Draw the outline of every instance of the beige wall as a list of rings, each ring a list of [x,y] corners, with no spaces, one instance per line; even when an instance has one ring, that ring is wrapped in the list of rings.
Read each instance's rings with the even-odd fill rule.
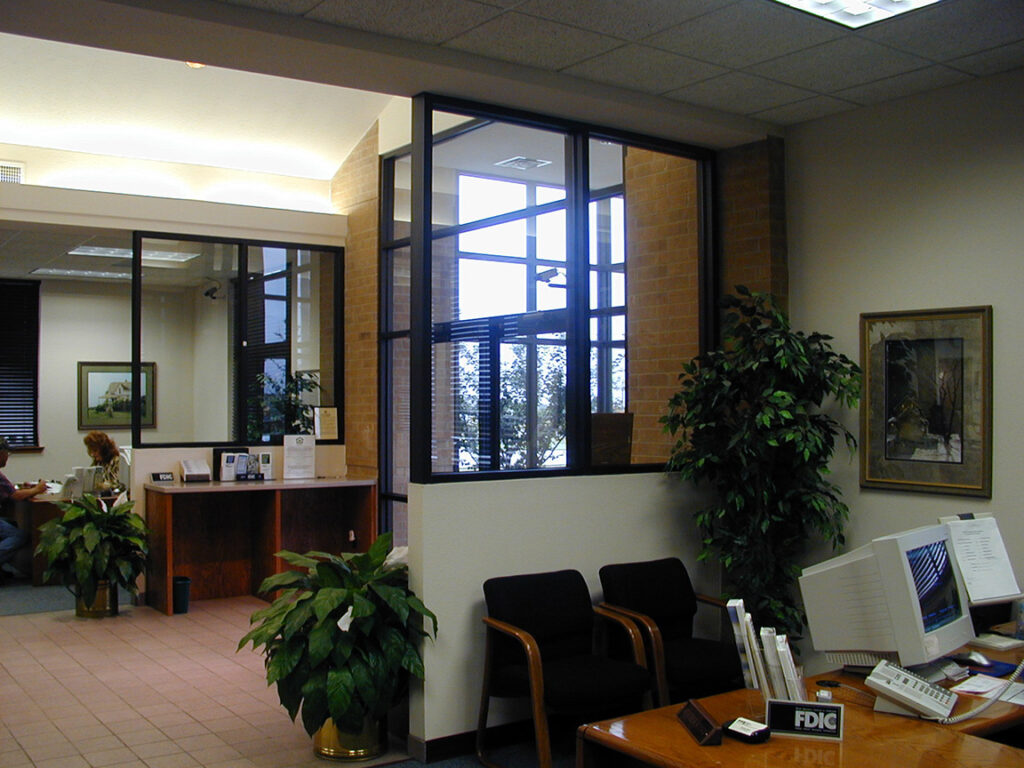
[[[696,564],[697,541],[689,515],[700,501],[693,491],[661,472],[648,474],[508,480],[411,486],[409,532],[411,580],[414,590],[439,617],[438,640],[424,643],[426,682],[412,693],[410,729],[414,744],[474,730],[478,705],[484,645],[482,584],[488,577],[571,568],[581,570],[596,600],[600,593],[598,570],[603,564],[677,555],[685,560],[696,590],[716,594],[719,586],[714,569]],[[528,717],[528,713],[494,700],[490,724]]]
[[[791,310],[795,327],[833,334],[837,349],[859,360],[858,331],[859,313],[992,304],[994,311],[994,366],[993,496],[991,500],[859,489],[858,463],[841,452],[833,467],[851,511],[847,546],[864,544],[872,537],[934,522],[938,516],[967,512],[990,512],[998,521],[1012,561],[1024,563],[1024,526],[1021,522],[1020,499],[1024,497],[1024,473],[1020,472],[1021,438],[1017,426],[1024,417],[1024,403],[1019,396],[1024,367],[1018,344],[1024,332],[1021,296],[1024,272],[1024,72],[1019,71],[971,84],[829,118],[794,129],[787,138]],[[856,413],[844,418],[856,432]]]

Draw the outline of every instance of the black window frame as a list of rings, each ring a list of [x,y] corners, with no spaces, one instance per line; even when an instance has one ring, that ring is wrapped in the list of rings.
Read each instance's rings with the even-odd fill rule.
[[[267,442],[249,441],[247,434],[246,354],[245,347],[248,341],[250,276],[248,270],[249,248],[271,248],[298,251],[316,251],[333,254],[335,261],[331,288],[334,292],[333,315],[336,342],[333,351],[335,405],[337,409],[339,430],[337,439],[317,439],[317,445],[344,444],[344,275],[345,249],[341,246],[229,237],[138,230],[133,232],[132,307],[132,444],[141,448],[231,446],[264,445],[283,445],[283,435],[275,435]],[[176,240],[226,244],[237,248],[238,260],[236,275],[240,296],[234,309],[234,321],[237,331],[233,340],[234,350],[236,390],[233,394],[233,436],[222,440],[182,442],[178,441],[164,442],[144,440],[144,432],[141,427],[142,295],[142,244],[145,239]]]
[[[708,349],[715,337],[717,324],[713,309],[718,280],[714,205],[715,201],[714,152],[710,149],[523,111],[506,109],[424,92],[413,98],[411,162],[411,231],[407,241],[411,248],[410,343],[410,482],[424,484],[534,476],[594,474],[629,471],[650,471],[653,465],[631,465],[611,468],[593,466],[590,459],[590,391],[589,280],[579,278],[589,267],[587,206],[595,190],[589,190],[589,141],[595,139],[686,157],[696,161],[699,211],[698,242],[700,350]],[[570,151],[566,184],[567,226],[567,265],[570,287],[567,293],[568,330],[567,335],[567,460],[564,469],[500,470],[442,473],[434,470],[431,462],[432,414],[431,346],[434,340],[431,311],[431,245],[437,234],[433,229],[431,193],[433,148],[432,115],[434,111],[454,112],[481,120],[494,119],[530,127],[565,132],[569,137]]]

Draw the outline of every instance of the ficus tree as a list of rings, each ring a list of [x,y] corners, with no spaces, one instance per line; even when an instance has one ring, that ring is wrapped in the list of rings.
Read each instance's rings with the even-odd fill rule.
[[[828,476],[837,438],[843,438],[852,453],[857,448],[854,435],[822,407],[855,407],[860,396],[861,370],[853,361],[832,349],[829,335],[793,331],[787,317],[768,296],[737,285],[735,296],[725,296],[722,346],[686,363],[679,377],[680,389],[671,399],[662,424],[676,438],[667,467],[687,481],[706,484],[714,491],[714,501],[694,514],[702,539],[700,559],[721,562],[726,593],[741,598],[759,626],[774,626],[792,636],[801,636],[804,620],[794,585],[800,573],[799,558],[811,536],[820,536],[835,548],[842,544],[848,509]]]

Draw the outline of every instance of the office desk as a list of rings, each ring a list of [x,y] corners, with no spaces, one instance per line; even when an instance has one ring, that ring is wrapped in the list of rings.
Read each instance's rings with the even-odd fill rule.
[[[173,611],[173,577],[190,577],[190,599],[194,600],[255,594],[263,579],[287,567],[273,554],[283,549],[302,553],[312,550],[332,552],[365,551],[376,536],[376,486],[374,478],[340,478],[325,479],[145,484],[147,524],[151,531],[146,603],[170,615]]]
[[[844,706],[844,739],[840,742],[800,738],[773,736],[764,744],[750,745],[724,736],[720,746],[699,746],[675,715],[682,705],[675,705],[581,726],[577,732],[576,768],[610,768],[639,763],[660,768],[706,768],[725,766],[740,768],[936,768],[980,766],[1024,766],[1024,751],[970,735],[961,730],[914,718],[873,712],[869,698],[839,688],[848,697],[836,696]],[[764,722],[764,706],[758,691],[739,690],[699,700],[706,710],[721,723],[740,715]]]
[[[30,533],[30,543],[15,554],[14,566],[25,573],[31,573],[32,586],[42,586],[46,584],[43,580],[42,575],[47,565],[45,556],[34,554],[40,540],[39,527],[50,520],[62,516],[62,511],[55,505],[61,498],[50,496],[38,496],[14,502],[13,514],[19,528]],[[59,579],[50,583],[60,584]]]

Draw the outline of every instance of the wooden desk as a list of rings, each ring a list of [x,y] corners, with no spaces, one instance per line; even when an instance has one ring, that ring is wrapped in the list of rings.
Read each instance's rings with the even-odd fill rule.
[[[935,768],[978,766],[1024,766],[1024,751],[973,736],[958,729],[914,718],[874,712],[869,698],[841,689],[836,701],[844,704],[844,739],[840,742],[777,736],[762,744],[750,745],[724,736],[720,746],[700,747],[676,717],[680,704],[582,726],[577,731],[576,768],[610,768],[639,763],[660,768],[706,768],[725,766],[740,768],[902,768],[912,767]],[[740,715],[764,722],[764,706],[758,691],[741,690],[699,700],[706,710],[721,723]]]
[[[17,552],[14,561],[15,567],[26,573],[31,573],[32,586],[45,586],[42,575],[48,565],[45,556],[34,554],[40,540],[39,527],[50,520],[62,516],[62,512],[56,505],[60,497],[44,496],[38,496],[14,502],[14,517],[20,529],[31,532],[30,544]],[[60,584],[59,578],[49,583]]]
[[[146,597],[147,604],[170,615],[173,611],[173,577],[190,577],[190,600],[255,594],[263,579],[287,567],[274,553],[284,549],[302,553],[312,550],[332,552],[365,551],[377,535],[376,485],[373,479],[335,478],[331,479],[145,484],[146,516],[151,535]]]

